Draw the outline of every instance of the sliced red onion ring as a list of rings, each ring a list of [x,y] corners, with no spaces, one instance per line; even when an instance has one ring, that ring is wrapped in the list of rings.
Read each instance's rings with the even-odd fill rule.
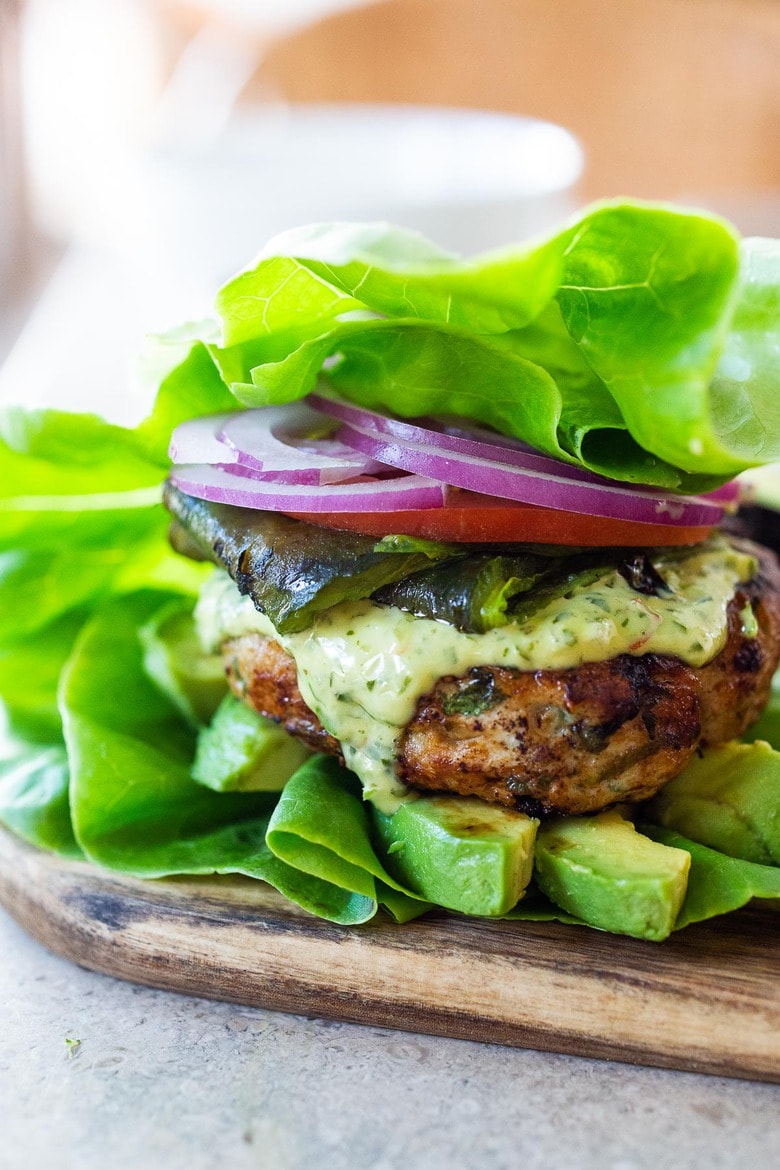
[[[300,402],[283,406],[203,417],[185,421],[174,430],[169,447],[169,455],[175,464],[209,463],[234,473],[272,482],[312,485],[349,480],[362,475],[373,475],[385,470],[381,465],[330,437],[321,439],[311,438],[311,433],[323,428],[323,416]]]
[[[290,484],[276,484],[262,481],[208,464],[176,465],[170,470],[170,479],[180,490],[191,496],[213,502],[266,510],[301,512],[365,512],[436,508],[444,506],[446,490],[443,484],[415,475],[407,475],[381,480],[367,478],[347,484],[325,484],[317,486]]]
[[[489,459],[472,454],[438,449],[434,445],[434,431],[425,445],[374,434],[350,424],[344,424],[338,433],[341,439],[362,452],[400,469],[486,495],[589,515],[649,523],[688,526],[712,526],[722,517],[723,509],[718,503],[699,497],[682,497],[665,493],[631,489],[609,482],[604,484],[578,480],[505,461],[494,453]]]
[[[722,505],[739,500],[740,486],[735,480],[699,497],[688,497],[664,492],[642,485],[627,487],[605,477],[539,453],[521,440],[491,432],[486,428],[460,420],[448,424],[426,419],[426,425],[393,418],[318,394],[310,394],[307,400],[317,410],[370,433],[374,431],[411,448],[416,444],[470,459],[494,461],[517,468],[520,472],[536,472],[559,479],[598,486],[631,500],[644,498],[654,509],[649,522],[678,523],[682,525],[715,525],[722,516]],[[535,489],[533,496],[508,495],[487,483],[481,487],[448,480],[455,486],[468,486],[473,490],[528,502],[596,515],[632,518],[601,503],[602,510],[539,499]],[[717,510],[696,513],[706,520],[675,519],[678,504],[684,507],[686,516],[694,515],[693,508],[711,506]],[[336,434],[346,440],[346,433],[342,430]],[[392,464],[409,469],[406,462]],[[367,452],[367,446],[361,443],[360,450]],[[415,468],[421,474],[434,474]]]
[[[471,424],[464,420],[451,421],[444,423],[435,419],[424,419],[425,425],[430,427],[447,438],[481,441],[495,447],[522,452],[544,458],[536,449],[516,438],[499,434],[477,424]],[[615,481],[582,468],[554,460],[555,473],[567,478],[613,486]],[[713,500],[723,504],[730,504],[739,500],[742,494],[742,488],[738,480],[732,480],[713,490],[699,494],[706,500]],[[641,484],[632,485],[632,490],[643,491],[652,491],[653,489]],[[448,449],[459,449],[459,445],[453,444]],[[514,462],[510,455],[506,461]]]
[[[178,425],[172,433],[168,451],[169,456],[174,463],[200,463],[231,464],[237,462],[239,453],[218,438],[219,431],[231,417],[230,412],[209,416],[190,419]]]
[[[231,475],[244,479],[249,479],[260,483],[275,484],[287,484],[293,486],[318,486],[324,482],[343,482],[352,478],[345,475],[331,480],[322,480],[322,468],[279,470],[281,471],[263,471],[251,466],[247,466],[240,463],[229,464],[215,463],[215,467]],[[373,460],[366,458],[366,462],[371,466],[377,466]]]
[[[445,484],[486,495],[585,514],[643,522],[688,526],[712,526],[721,519],[724,507],[739,497],[739,485],[732,482],[703,497],[685,497],[643,488],[629,488],[533,451],[521,442],[466,423],[449,425],[427,420],[428,425],[396,419],[320,395],[310,395],[307,402],[187,420],[174,430],[169,451],[176,464],[172,478],[189,494],[216,501],[281,510],[330,511],[360,511],[439,507],[444,502]],[[311,438],[322,426],[323,414],[343,422],[335,438]],[[392,468],[411,474],[377,480],[370,478]],[[339,483],[345,490],[341,493],[323,493],[318,489]]]
[[[357,427],[376,432],[399,442],[426,445],[432,444],[434,448],[473,458],[494,459],[497,455],[503,462],[524,470],[533,470],[562,478],[614,487],[614,481],[540,453],[521,441],[509,436],[495,435],[487,429],[466,422],[455,424],[436,424],[427,419],[428,425],[393,418],[318,394],[310,394],[306,401],[323,413]]]
[[[234,452],[233,460],[201,459],[192,462],[237,463],[258,473],[258,478],[291,483],[334,483],[364,475],[372,475],[381,469],[376,462],[330,437],[320,439],[311,437],[323,423],[322,414],[297,401],[283,406],[254,409],[227,416],[218,433],[218,439]]]
[[[716,501],[721,504],[731,504],[738,503],[742,498],[744,494],[744,485],[737,480],[732,480],[711,491],[703,494],[703,498]]]

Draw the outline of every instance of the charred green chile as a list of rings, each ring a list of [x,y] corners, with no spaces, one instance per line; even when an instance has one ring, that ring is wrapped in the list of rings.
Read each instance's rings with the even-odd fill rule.
[[[206,502],[190,497],[168,483],[164,500],[174,519],[173,544],[184,554],[209,559],[226,569],[240,590],[283,636],[308,630],[317,616],[341,603],[369,599],[418,617],[444,622],[465,633],[484,634],[513,622],[522,625],[556,599],[573,597],[611,573],[617,572],[636,594],[669,600],[675,593],[663,575],[696,552],[689,548],[656,550],[595,549],[551,556],[553,549],[532,545],[452,545],[399,535],[382,538],[317,527],[281,514]],[[591,603],[609,609],[608,600],[596,597]],[[705,552],[710,546],[705,543],[697,548]]]
[[[472,555],[463,560],[436,565],[377,591],[373,598],[382,604],[391,605],[417,616],[446,621],[466,632],[481,633],[506,624],[509,619],[508,611],[512,599],[519,594],[528,592],[543,580],[550,578],[563,562],[563,558],[554,558],[523,551],[516,555]]]
[[[451,546],[418,541],[410,551],[384,551],[374,537],[325,529],[279,514],[205,502],[186,495],[167,483],[164,496],[166,506],[185,531],[189,547],[194,544],[203,556],[225,567],[243,595],[249,595],[257,608],[268,616],[279,633],[294,633],[307,628],[316,615],[341,602],[366,598],[385,585],[404,578],[431,564],[432,557],[453,558]]]

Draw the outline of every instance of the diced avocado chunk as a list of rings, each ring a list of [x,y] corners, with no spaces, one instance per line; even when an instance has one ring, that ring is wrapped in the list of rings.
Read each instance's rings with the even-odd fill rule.
[[[558,906],[597,928],[651,940],[663,940],[671,932],[686,892],[691,856],[683,850],[662,845],[637,832],[632,823],[613,809],[593,816],[558,818],[542,825],[537,836],[535,877],[539,887]]]
[[[311,756],[308,748],[276,725],[229,694],[222,701],[211,724],[200,731],[192,773],[195,780],[217,791],[281,791],[288,779]]]
[[[211,719],[228,688],[221,656],[205,653],[198,639],[190,606],[176,601],[160,610],[140,631],[146,672],[158,687],[164,692],[190,723],[197,725],[206,723]]]
[[[667,784],[653,800],[647,810],[647,818],[730,856],[761,864],[780,865],[780,754],[761,740],[748,744],[733,742],[711,747],[692,760],[681,774]]]
[[[534,845],[538,821],[518,812],[486,804],[474,797],[424,797],[403,803],[391,817],[375,811],[375,820],[380,841],[384,849],[387,869],[400,883],[427,900],[450,909],[477,916],[500,916],[513,907],[523,895],[532,875]]]

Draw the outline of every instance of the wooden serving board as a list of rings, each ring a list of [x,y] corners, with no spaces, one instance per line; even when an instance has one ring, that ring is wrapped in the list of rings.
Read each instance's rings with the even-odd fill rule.
[[[0,902],[31,935],[52,950],[88,968],[150,986],[305,1015],[621,1061],[780,1082],[780,914],[754,908],[682,932],[661,945],[558,924],[475,920],[436,912],[400,928],[381,917],[361,928],[340,927],[309,916],[262,884],[243,878],[174,879],[142,882],[37,851],[0,830]]]

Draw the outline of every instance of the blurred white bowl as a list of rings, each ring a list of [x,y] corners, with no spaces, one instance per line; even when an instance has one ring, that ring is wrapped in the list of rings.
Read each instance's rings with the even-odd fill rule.
[[[467,255],[532,235],[553,225],[577,206],[577,185],[584,163],[582,148],[570,132],[558,126],[525,117],[467,109],[357,104],[267,106],[237,112],[216,140],[184,149],[167,143],[147,156],[144,177],[155,259],[190,284],[211,288],[249,261],[272,234],[301,223],[332,220],[386,220],[420,230],[442,246]]]

